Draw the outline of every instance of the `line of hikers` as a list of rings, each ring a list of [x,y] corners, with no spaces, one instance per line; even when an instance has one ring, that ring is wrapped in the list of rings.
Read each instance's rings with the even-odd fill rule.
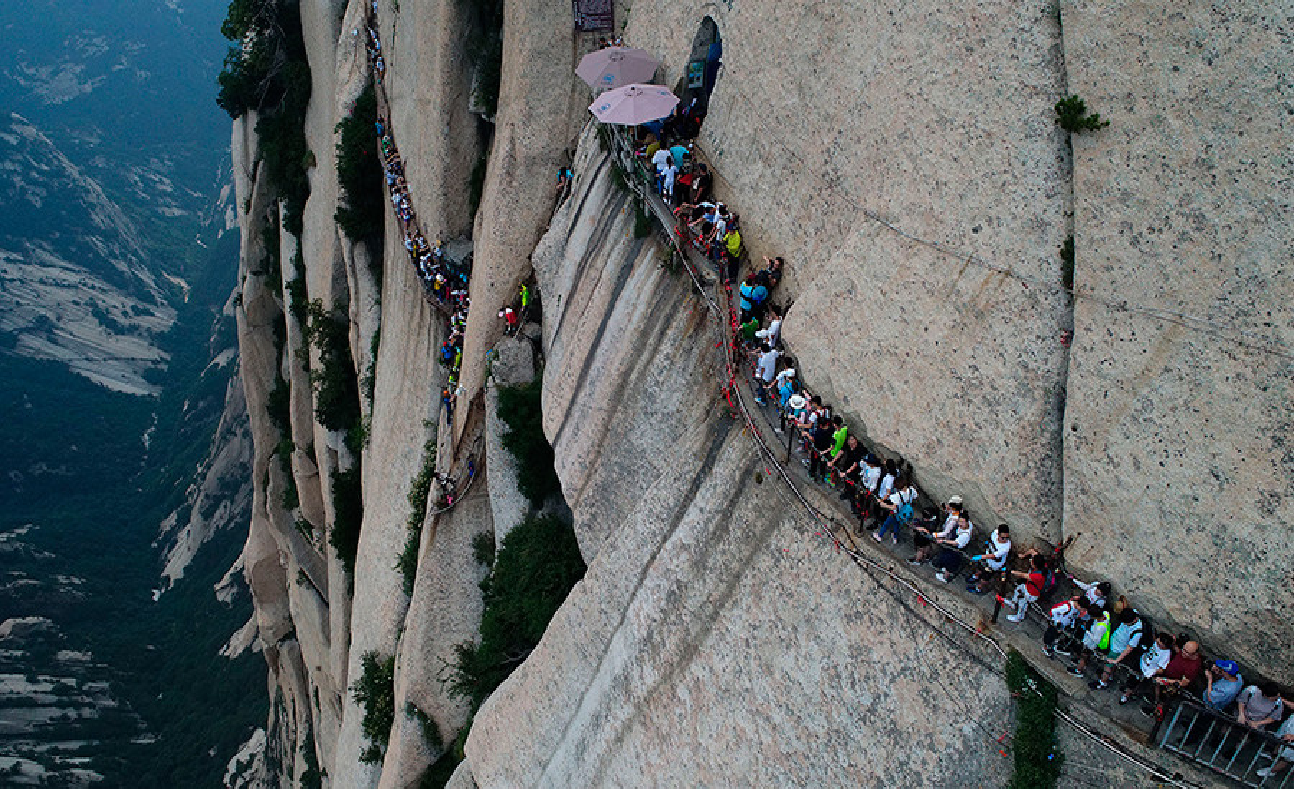
[[[783,352],[781,341],[782,310],[769,299],[782,279],[783,260],[764,258],[764,268],[745,277],[737,292],[739,309],[734,319],[734,342],[749,355],[756,403],[776,408],[773,427],[800,456],[811,480],[834,488],[858,520],[857,536],[897,545],[904,534],[911,537],[914,551],[907,562],[913,566],[931,565],[936,579],[945,584],[965,573],[967,593],[978,595],[993,593],[1008,622],[1023,622],[1032,604],[1044,623],[1043,652],[1049,657],[1074,659],[1067,672],[1080,677],[1092,676],[1088,687],[1098,691],[1118,685],[1121,705],[1144,698],[1143,712],[1162,722],[1165,702],[1173,694],[1195,694],[1207,708],[1231,715],[1239,724],[1266,731],[1280,725],[1275,735],[1290,745],[1273,756],[1274,763],[1256,773],[1264,778],[1286,770],[1294,761],[1294,717],[1285,718],[1282,692],[1271,683],[1245,684],[1237,661],[1222,658],[1206,661],[1197,642],[1188,635],[1158,631],[1121,596],[1113,597],[1110,582],[1078,580],[1065,572],[1064,554],[1072,540],[1038,549],[1016,550],[1008,524],[999,524],[977,541],[975,523],[961,496],[953,496],[940,506],[918,509],[919,493],[915,486],[912,467],[900,458],[886,458],[866,448],[829,404],[802,384],[792,358]],[[1073,591],[1057,603],[1064,587]]]
[[[447,424],[451,424],[457,393],[458,378],[461,373],[463,341],[470,304],[469,286],[471,271],[471,257],[469,253],[460,263],[447,258],[441,239],[430,244],[420,226],[405,177],[405,167],[387,119],[379,114],[374,130],[380,149],[385,180],[404,245],[424,291],[424,298],[444,315],[445,340],[441,345],[439,363],[449,370],[447,385],[440,393]],[[367,35],[366,50],[375,75],[382,107],[388,107],[382,84],[384,69],[381,44],[375,25],[376,3],[367,16]]]

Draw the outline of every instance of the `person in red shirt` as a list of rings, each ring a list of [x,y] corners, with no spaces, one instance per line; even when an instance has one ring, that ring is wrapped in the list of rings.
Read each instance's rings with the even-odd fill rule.
[[[1011,575],[1024,581],[1016,587],[1014,596],[1010,603],[1016,612],[1006,616],[1007,620],[1014,622],[1021,622],[1027,614],[1028,606],[1040,596],[1045,580],[1045,562],[1041,556],[1033,555],[1030,559],[1030,568],[1028,572],[1012,571]]]
[[[1200,679],[1203,669],[1203,662],[1198,643],[1192,640],[1186,640],[1176,647],[1166,667],[1154,677],[1143,681],[1135,688],[1126,692],[1124,697],[1129,698],[1136,693],[1147,691],[1147,686],[1154,686],[1154,702],[1143,709],[1153,714],[1165,694],[1173,694],[1194,684]]]
[[[519,321],[518,316],[511,306],[508,306],[499,312],[499,316],[505,319],[507,331],[509,335],[515,334]]]

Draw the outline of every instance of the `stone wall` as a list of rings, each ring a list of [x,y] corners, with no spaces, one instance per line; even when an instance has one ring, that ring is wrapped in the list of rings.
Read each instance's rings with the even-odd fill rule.
[[[589,135],[577,161],[577,186],[533,256],[544,300],[546,429],[554,443],[560,476],[590,566],[535,651],[479,711],[466,746],[471,773],[480,786],[1001,785],[1008,769],[985,732],[1006,727],[1010,696],[991,670],[951,648],[802,524],[777,483],[762,477],[763,464],[716,392],[713,328],[685,277],[659,267],[661,249],[652,241],[632,238],[633,214]]]
[[[1065,8],[1065,45],[1071,87],[1112,123],[1105,131],[1075,138],[1076,331],[1065,419],[1065,528],[1081,535],[1072,561],[1116,580],[1151,614],[1204,635],[1219,650],[1287,684],[1294,683],[1290,652],[1294,629],[1285,614],[1294,603],[1288,572],[1294,553],[1287,538],[1294,519],[1294,389],[1294,273],[1289,252],[1294,248],[1294,166],[1289,155],[1294,137],[1294,88],[1288,79],[1294,9],[1259,2],[1175,4],[1161,8],[1081,1]]]

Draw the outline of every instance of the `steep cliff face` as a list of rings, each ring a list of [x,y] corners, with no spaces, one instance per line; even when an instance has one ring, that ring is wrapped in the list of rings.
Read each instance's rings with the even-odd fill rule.
[[[1010,696],[997,678],[936,638],[928,623],[913,624],[889,594],[868,580],[803,523],[716,391],[713,326],[686,278],[661,268],[662,247],[633,237],[633,208],[611,183],[609,165],[590,133],[580,151],[577,186],[533,256],[545,303],[545,420],[589,571],[553,622],[540,648],[478,712],[467,747],[472,775],[480,786],[563,786],[777,784],[844,785],[1002,784],[1004,766],[984,732],[1007,721]],[[940,690],[938,677],[951,665],[962,669],[957,691]]]
[[[551,172],[575,141],[587,99],[570,72],[591,42],[570,34],[567,6],[505,0],[499,106],[490,134],[473,112],[469,9],[437,0],[377,5],[390,119],[422,227],[432,237],[473,236],[475,260],[458,408],[452,428],[440,410],[442,318],[426,301],[389,216],[381,254],[338,233],[334,127],[365,85],[365,2],[302,9],[314,89],[305,133],[316,158],[299,246],[306,292],[346,315],[356,379],[373,370],[367,442],[358,450],[317,422],[312,374],[320,358],[288,304],[298,242],[283,234],[281,282],[266,277],[261,231],[279,212],[255,165],[254,118],[235,123],[234,148],[243,243],[239,341],[255,450],[253,524],[244,558],[278,706],[267,739],[296,773],[316,760],[334,786],[408,786],[449,747],[427,739],[426,721],[447,741],[468,722],[469,707],[442,683],[455,645],[475,637],[483,609],[473,539],[490,531],[501,539],[523,515],[515,466],[501,449],[492,383],[527,379],[528,345],[502,340],[497,312],[533,270],[542,300],[543,421],[588,570],[534,652],[475,716],[458,781],[484,785],[773,784],[1003,784],[1007,768],[994,744],[1012,709],[993,656],[909,608],[826,544],[766,468],[719,395],[720,361],[710,320],[689,282],[667,270],[659,242],[633,236],[633,213],[591,131],[579,139],[574,193],[552,213]],[[661,58],[665,84],[679,80],[707,13],[724,39],[724,63],[697,149],[715,166],[719,195],[740,213],[751,253],[787,256],[785,341],[810,389],[825,395],[870,444],[913,463],[919,487],[934,498],[962,494],[980,526],[1009,521],[1020,545],[1076,536],[1071,566],[1111,580],[1158,621],[1190,630],[1264,674],[1288,681],[1289,625],[1274,616],[1292,595],[1279,579],[1287,550],[1276,531],[1292,517],[1289,409],[1288,164],[1273,153],[1289,147],[1288,85],[1221,93],[1244,73],[1279,73],[1290,61],[1271,25],[1248,25],[1249,6],[1214,21],[1206,9],[991,3],[956,9],[921,5],[728,3],[695,8],[661,0],[638,0],[627,19],[626,37]],[[383,762],[365,763],[364,709],[349,692],[367,654],[394,658],[394,718]],[[352,576],[324,537],[337,521],[334,473],[362,469],[363,522]],[[462,475],[471,460],[478,475],[453,511],[409,502],[414,480],[428,468]],[[1053,102],[1073,90],[1114,125],[1071,142],[1054,124]],[[291,482],[275,454],[283,436],[266,411],[281,377],[290,395]],[[420,526],[411,595],[396,562],[413,526]],[[1072,234],[1078,250],[1072,295],[1057,251]],[[487,153],[479,212],[470,213],[468,176]],[[1167,33],[1153,44],[1129,32],[1151,20]]]

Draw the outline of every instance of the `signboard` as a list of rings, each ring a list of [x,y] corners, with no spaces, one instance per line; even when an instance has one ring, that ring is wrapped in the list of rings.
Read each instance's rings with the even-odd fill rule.
[[[687,69],[687,87],[691,89],[697,89],[702,88],[704,83],[705,61],[699,60],[688,62]]]
[[[613,0],[573,0],[574,19],[575,29],[582,32],[610,32],[614,30],[614,13]]]

